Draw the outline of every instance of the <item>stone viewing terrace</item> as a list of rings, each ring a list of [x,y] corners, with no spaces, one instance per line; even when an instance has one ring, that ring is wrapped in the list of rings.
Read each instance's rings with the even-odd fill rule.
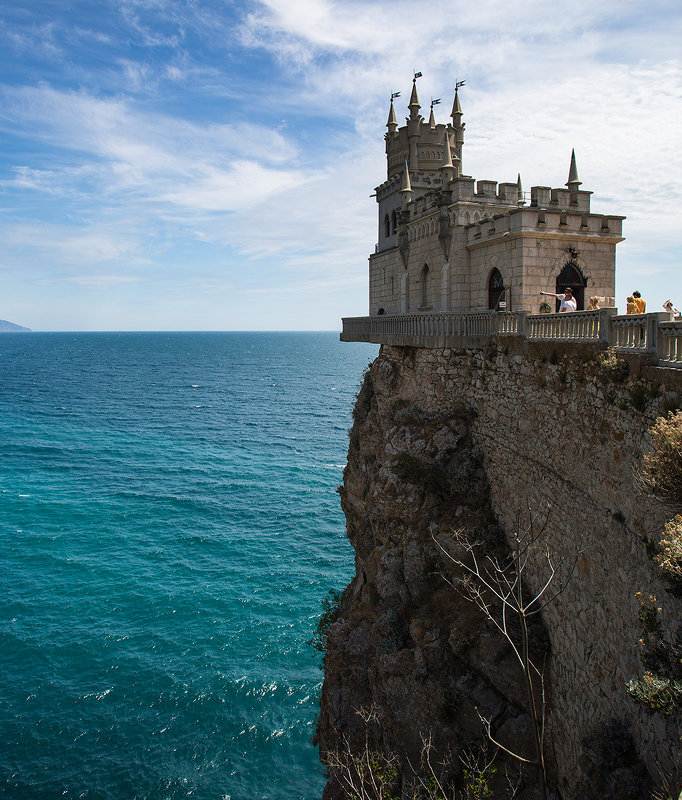
[[[682,321],[670,322],[667,313],[650,313],[638,315],[618,315],[618,308],[605,308],[600,310],[535,315],[524,312],[485,312],[379,315],[366,317],[344,318],[341,340],[349,342],[358,341],[399,346],[464,349],[481,347],[493,339],[507,339],[517,341],[592,344],[635,355],[647,356],[660,366],[682,368]]]

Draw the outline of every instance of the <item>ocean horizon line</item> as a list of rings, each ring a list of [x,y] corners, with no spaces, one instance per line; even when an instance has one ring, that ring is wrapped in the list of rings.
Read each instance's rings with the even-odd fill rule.
[[[170,333],[185,334],[193,334],[204,333],[208,334],[267,333],[293,333],[297,334],[308,333],[341,333],[341,328],[337,329],[233,329],[229,330],[175,329],[164,329],[146,330],[132,329],[118,330],[114,329],[100,330],[68,330],[32,329],[24,331],[5,331],[1,333],[16,334],[41,334],[48,333],[71,334],[110,334],[114,333],[121,334],[125,333],[138,334],[165,334]]]

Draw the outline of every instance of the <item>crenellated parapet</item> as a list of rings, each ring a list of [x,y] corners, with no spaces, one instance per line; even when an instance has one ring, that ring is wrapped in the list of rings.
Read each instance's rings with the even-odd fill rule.
[[[568,232],[573,238],[598,239],[614,245],[622,240],[622,216],[594,214],[554,210],[545,211],[531,207],[517,208],[504,213],[497,213],[478,220],[466,221],[466,211],[463,221],[466,227],[466,246],[471,247],[490,242],[501,237],[536,236],[557,236],[563,240]]]

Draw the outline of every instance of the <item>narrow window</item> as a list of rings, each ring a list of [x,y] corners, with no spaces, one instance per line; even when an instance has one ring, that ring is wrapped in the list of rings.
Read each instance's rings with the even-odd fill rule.
[[[428,307],[429,293],[429,276],[430,272],[427,264],[424,265],[421,272],[421,306],[425,308]]]
[[[499,303],[504,299],[505,289],[502,275],[498,269],[494,268],[490,274],[488,286],[489,302],[489,310],[499,310]]]

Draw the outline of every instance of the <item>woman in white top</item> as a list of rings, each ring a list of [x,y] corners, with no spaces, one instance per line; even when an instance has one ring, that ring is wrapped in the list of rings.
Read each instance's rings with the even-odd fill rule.
[[[559,312],[575,312],[577,309],[577,303],[572,294],[572,289],[568,286],[563,293],[559,293],[541,292],[542,295],[553,296],[559,299],[561,303],[560,305]]]
[[[663,305],[664,311],[668,312],[670,321],[679,320],[680,316],[679,310],[675,308],[671,300],[667,300]]]

